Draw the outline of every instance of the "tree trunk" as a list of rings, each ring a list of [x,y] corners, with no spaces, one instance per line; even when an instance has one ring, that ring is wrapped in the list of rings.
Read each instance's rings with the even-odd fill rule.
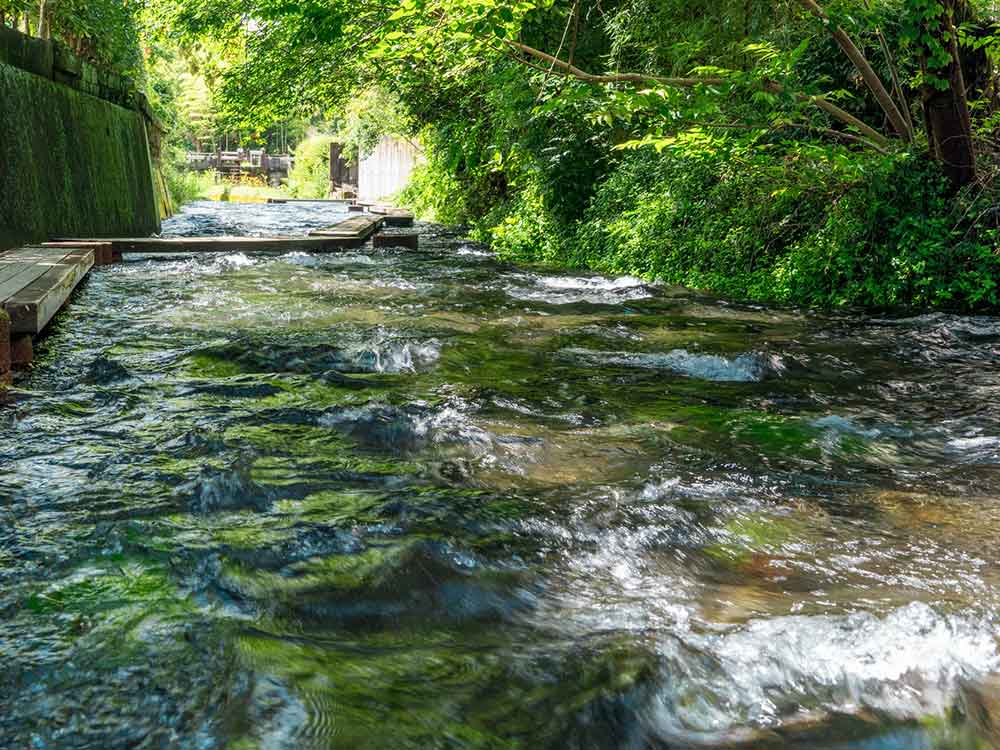
[[[955,0],[943,0],[945,10],[937,20],[929,22],[928,32],[947,46],[951,53],[951,61],[946,68],[931,71],[927,69],[926,58],[921,61],[923,73],[945,81],[948,86],[941,88],[926,82],[921,89],[924,113],[932,156],[940,161],[946,175],[956,190],[976,180],[976,163],[971,130],[971,122],[953,18]]]
[[[48,10],[46,0],[40,0],[39,5],[39,16],[37,33],[38,37],[44,39],[49,38]]]
[[[835,41],[852,63],[873,95],[899,137],[908,143],[913,141],[913,134],[908,121],[901,112],[870,63],[848,34],[841,28],[832,22],[825,10],[814,0],[798,0],[798,3],[824,23]]]

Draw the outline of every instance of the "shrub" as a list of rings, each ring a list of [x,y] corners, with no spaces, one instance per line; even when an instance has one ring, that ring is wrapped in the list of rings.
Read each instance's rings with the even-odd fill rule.
[[[288,189],[292,196],[302,198],[325,198],[330,192],[329,163],[330,144],[335,140],[334,136],[325,134],[317,134],[308,137],[299,143],[294,150],[294,163],[288,177]]]
[[[208,190],[212,187],[213,181],[211,174],[187,171],[178,165],[176,161],[167,158],[162,165],[162,171],[174,210],[178,209],[185,204],[205,197]]]
[[[910,153],[883,155],[837,147],[795,144],[778,154],[767,144],[744,150],[676,150],[658,154],[650,148],[627,154],[601,183],[581,219],[571,224],[557,222],[530,185],[507,205],[508,212],[485,232],[502,256],[518,260],[554,262],[608,273],[637,275],[707,290],[731,297],[811,306],[934,307],[968,311],[1000,307],[1000,255],[997,251],[998,230],[971,219],[989,212],[986,197],[955,200],[935,166]]]

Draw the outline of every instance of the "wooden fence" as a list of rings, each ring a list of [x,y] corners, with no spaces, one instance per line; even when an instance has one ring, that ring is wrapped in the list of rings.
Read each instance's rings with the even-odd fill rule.
[[[423,159],[420,149],[409,140],[397,137],[383,136],[375,150],[361,161],[358,171],[358,197],[362,200],[378,201],[394,195],[404,188],[408,184],[413,168]]]
[[[240,149],[236,151],[197,152],[188,152],[186,156],[187,169],[200,172],[214,171],[218,177],[239,181],[249,178],[264,178],[269,184],[278,185],[282,179],[287,178],[293,164],[293,156],[286,154],[271,155],[264,150],[248,150]]]

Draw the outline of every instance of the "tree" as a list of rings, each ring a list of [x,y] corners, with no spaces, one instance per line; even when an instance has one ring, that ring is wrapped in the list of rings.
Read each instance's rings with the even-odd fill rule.
[[[770,111],[758,107],[762,121],[789,123],[776,112],[813,105],[832,121],[824,128],[804,117],[812,132],[884,149],[893,141],[906,148],[921,135],[909,110],[908,85],[919,93],[929,154],[938,161],[957,190],[978,178],[972,129],[963,76],[957,17],[964,23],[975,22],[977,10],[966,0],[832,0],[829,8],[817,0],[791,0],[799,15],[780,14],[781,3],[748,4],[729,0],[714,3],[630,0],[599,4],[586,1],[528,0],[502,4],[489,0],[406,0],[399,4],[379,1],[309,0],[297,4],[275,0],[207,1],[157,0],[170,26],[187,34],[222,33],[241,40],[248,56],[223,93],[231,115],[243,112],[246,119],[275,119],[291,105],[307,108],[335,106],[358,86],[376,83],[391,87],[418,66],[445,72],[471,58],[492,65],[504,57],[549,77],[568,77],[616,92],[629,86],[640,91],[651,86],[697,90],[691,97],[696,110],[706,90],[730,100],[740,95],[773,105]],[[842,104],[843,92],[857,88],[842,79],[830,90],[819,89],[823,79],[795,66],[803,44],[816,43],[818,29],[831,40],[850,65],[875,107]],[[787,62],[785,71],[761,64],[760,49]],[[890,43],[882,28],[892,16],[902,20]],[[643,62],[647,68],[622,72],[621,62]],[[613,62],[614,70],[593,72],[586,65]],[[680,74],[662,69],[686,62],[691,66]],[[900,66],[914,69],[913,78],[900,77]],[[695,30],[683,38],[676,30]],[[251,31],[242,20],[254,19]],[[829,56],[822,65],[837,65]]]
[[[931,155],[940,162],[949,179],[956,189],[974,182],[977,174],[971,123],[955,22],[958,0],[910,0],[909,15],[911,29],[908,37],[920,45],[921,87],[923,109]],[[913,126],[865,55],[846,31],[813,0],[797,0],[800,5],[825,26],[837,44],[854,66],[892,127],[894,136],[906,144],[914,140]],[[722,86],[728,81],[717,76],[669,77],[639,73],[620,73],[596,75],[586,72],[568,62],[516,41],[506,40],[508,46],[526,56],[549,66],[549,72],[571,76],[592,84],[649,83],[675,87]],[[873,144],[884,145],[887,139],[884,135],[830,102],[827,97],[796,94],[819,107],[841,124],[857,131]],[[760,85],[767,91],[780,94],[784,88],[776,81],[764,80]],[[962,9],[969,15],[970,8],[965,3]]]
[[[969,6],[956,0],[911,0],[908,37],[919,49],[920,74],[922,103],[930,152],[940,163],[952,184],[958,187],[973,183],[977,173],[971,121],[959,47],[956,15],[960,8],[967,15],[971,15]]]
[[[142,69],[137,18],[140,10],[140,0],[39,0],[32,2],[25,0],[0,0],[0,25],[8,24],[43,38],[54,38],[65,44],[78,55],[101,67],[110,68],[122,74],[138,77],[142,75]]]

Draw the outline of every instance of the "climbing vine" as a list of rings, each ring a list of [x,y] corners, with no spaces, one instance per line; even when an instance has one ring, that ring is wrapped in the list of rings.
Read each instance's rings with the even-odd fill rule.
[[[901,40],[912,47],[914,55],[923,62],[920,69],[916,74],[913,82],[915,86],[927,86],[940,90],[946,90],[950,85],[947,71],[953,60],[951,47],[955,27],[952,8],[939,0],[907,0],[900,18]]]

